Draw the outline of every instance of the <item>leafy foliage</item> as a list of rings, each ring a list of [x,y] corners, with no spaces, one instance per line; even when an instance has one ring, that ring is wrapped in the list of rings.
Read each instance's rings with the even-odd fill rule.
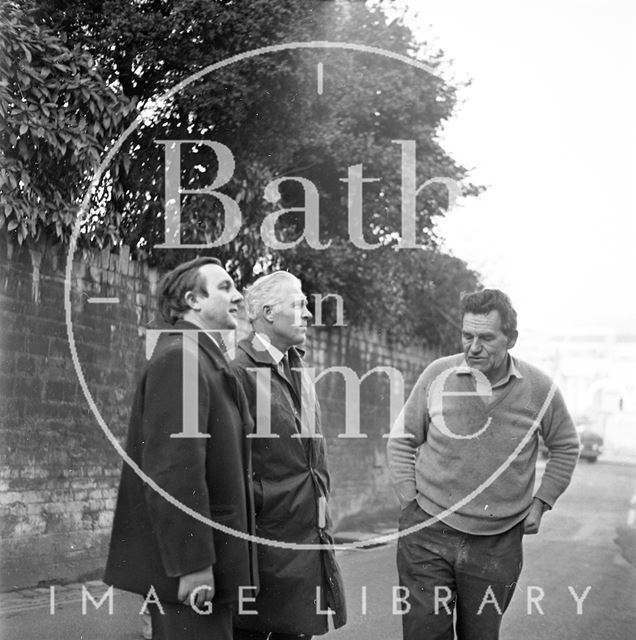
[[[89,55],[77,49],[70,50],[62,40],[48,29],[37,24],[27,4],[6,1],[0,8],[0,47],[4,53],[0,61],[0,144],[4,152],[0,160],[0,227],[5,225],[21,245],[28,238],[35,240],[45,231],[60,239],[66,235],[73,218],[79,197],[106,144],[117,132],[128,109],[128,101],[107,87]]]
[[[392,246],[386,246],[374,251],[359,250],[344,243],[317,254],[300,256],[296,273],[300,273],[308,291],[341,294],[345,303],[345,323],[383,331],[390,341],[406,345],[420,342],[435,346],[448,353],[457,351],[459,347],[460,325],[460,295],[481,288],[479,275],[458,258],[441,252],[437,249],[399,250]],[[335,305],[325,302],[322,316],[323,324],[335,323]]]
[[[394,339],[407,342],[417,336],[435,344],[451,344],[454,338],[438,327],[441,317],[455,315],[460,290],[476,288],[478,279],[460,260],[439,253],[434,228],[435,218],[445,214],[449,195],[443,185],[429,186],[417,197],[417,239],[422,249],[397,250],[401,236],[401,140],[415,140],[417,185],[438,177],[456,180],[463,196],[476,196],[481,189],[469,183],[467,171],[446,154],[437,137],[442,125],[453,113],[457,90],[443,79],[441,54],[420,43],[399,19],[389,21],[380,6],[354,1],[293,0],[41,0],[36,11],[24,11],[12,2],[5,21],[22,27],[3,33],[12,53],[0,97],[8,116],[6,144],[12,149],[6,175],[12,199],[3,201],[4,217],[22,239],[53,228],[59,238],[68,233],[74,207],[102,148],[139,114],[154,111],[129,138],[103,178],[84,228],[85,244],[128,244],[135,253],[167,268],[195,253],[211,253],[222,259],[240,286],[252,280],[256,273],[282,267],[301,275],[308,290],[342,294],[350,322],[386,328]],[[218,189],[239,203],[243,223],[235,237],[216,249],[163,250],[165,201],[164,148],[157,140],[214,140],[230,148],[236,164],[230,180]],[[424,60],[435,74],[366,52],[335,49],[285,50],[245,59],[202,77],[166,101],[160,98],[169,88],[211,65],[256,48],[279,43],[314,40],[364,44]],[[273,250],[263,241],[261,226],[267,215],[286,209],[276,224],[277,239],[292,243],[304,237],[306,195],[298,180],[282,181],[276,199],[265,189],[272,180],[284,177],[310,180],[319,191],[320,241],[332,243],[327,250],[312,249],[304,240],[285,250]],[[223,233],[223,208],[215,196],[191,193],[181,196],[182,243],[211,243]],[[179,183],[184,191],[208,188],[220,170],[213,150],[202,145],[183,145]],[[352,244],[349,229],[347,168],[362,164],[364,177],[377,179],[363,186],[363,239],[378,248],[366,251]],[[38,82],[28,79],[18,53],[25,47],[31,52],[27,67],[39,70]],[[317,92],[318,63],[324,71],[324,92]],[[54,95],[58,102],[41,99],[43,83]],[[49,136],[42,143],[40,129]]]

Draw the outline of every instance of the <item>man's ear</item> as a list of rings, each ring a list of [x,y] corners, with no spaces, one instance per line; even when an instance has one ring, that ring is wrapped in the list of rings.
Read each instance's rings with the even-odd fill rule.
[[[184,296],[184,300],[189,307],[194,310],[200,310],[200,304],[198,300],[197,295],[192,291],[187,291]]]
[[[515,330],[508,335],[508,343],[507,348],[510,349],[514,347],[516,343],[518,336],[518,332],[519,331]]]
[[[273,321],[274,310],[274,306],[272,305],[263,305],[263,311],[262,316],[267,322],[272,323]]]

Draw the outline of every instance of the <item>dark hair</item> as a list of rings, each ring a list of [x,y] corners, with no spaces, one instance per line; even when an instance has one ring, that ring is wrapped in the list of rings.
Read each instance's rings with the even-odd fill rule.
[[[185,301],[185,294],[189,291],[195,291],[207,295],[208,293],[205,288],[200,272],[201,267],[208,264],[223,265],[217,258],[209,257],[199,257],[178,266],[164,275],[158,285],[158,310],[164,321],[172,325],[179,319],[183,317],[184,313],[190,308]]]
[[[497,310],[501,319],[501,328],[504,334],[510,337],[512,333],[516,331],[517,327],[517,314],[511,303],[510,298],[504,293],[497,289],[484,289],[477,292],[464,294],[461,299],[461,314],[462,320],[466,313],[481,314],[487,314],[492,311]]]

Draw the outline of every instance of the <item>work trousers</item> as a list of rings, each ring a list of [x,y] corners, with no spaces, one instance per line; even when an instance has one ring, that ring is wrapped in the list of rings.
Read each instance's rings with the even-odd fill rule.
[[[493,535],[474,535],[461,532],[431,517],[414,500],[402,510],[399,525],[400,531],[430,520],[430,524],[413,533],[400,537],[397,552],[397,564],[401,588],[403,633],[404,640],[454,640],[454,612],[457,640],[498,640],[502,616],[511,601],[522,566],[523,521],[504,533]]]

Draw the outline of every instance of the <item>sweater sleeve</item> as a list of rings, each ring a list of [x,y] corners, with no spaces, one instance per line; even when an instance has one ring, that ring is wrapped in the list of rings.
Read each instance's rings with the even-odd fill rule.
[[[391,433],[388,439],[387,447],[388,463],[391,481],[401,504],[403,508],[416,497],[415,463],[418,447],[425,441],[428,428],[428,411],[427,400],[429,375],[426,369],[416,383],[403,408],[391,429]]]
[[[541,433],[550,454],[546,466],[541,483],[535,497],[552,507],[557,499],[569,485],[577,462],[580,446],[578,435],[571,417],[566,406],[561,392],[557,389],[541,423]]]

